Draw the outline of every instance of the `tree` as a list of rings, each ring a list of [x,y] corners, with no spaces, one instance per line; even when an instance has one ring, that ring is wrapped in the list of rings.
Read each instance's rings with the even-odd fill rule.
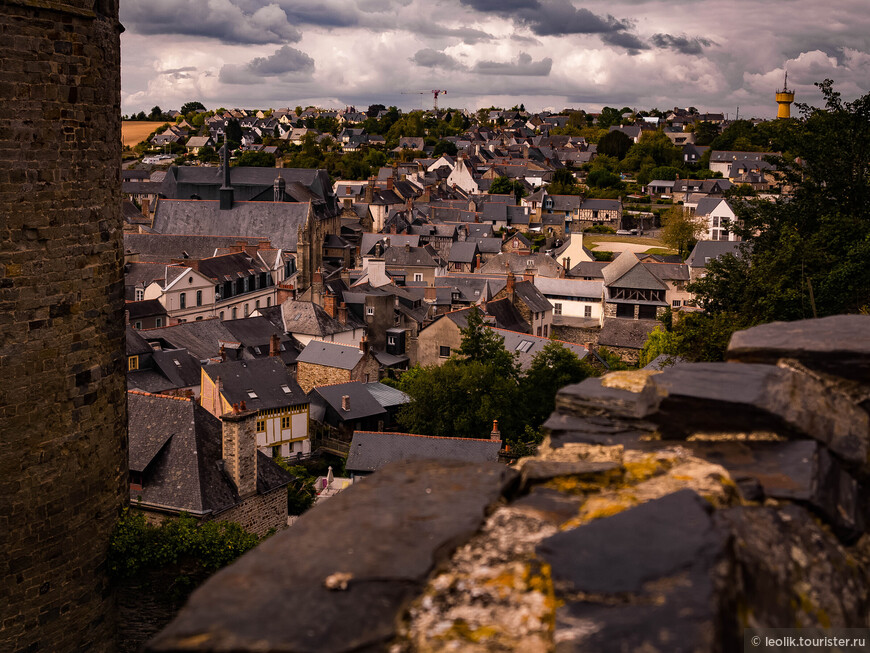
[[[626,134],[619,130],[614,130],[609,132],[599,140],[597,152],[603,154],[614,157],[620,160],[624,159],[633,144],[632,139]]]
[[[661,240],[671,248],[677,250],[682,258],[688,255],[698,238],[704,231],[704,225],[693,217],[685,212],[682,206],[676,206],[670,207],[661,217],[662,225]]]
[[[701,121],[695,125],[694,131],[695,137],[694,141],[695,145],[702,146],[710,145],[719,134],[719,127],[711,122],[705,121]]]
[[[682,151],[674,145],[668,136],[661,131],[646,131],[642,135],[638,143],[634,144],[622,162],[622,169],[626,171],[637,171],[647,164],[652,168],[659,166],[680,166],[682,162]]]
[[[275,155],[267,152],[253,151],[245,151],[238,158],[235,165],[241,167],[275,167],[276,158]]]
[[[303,465],[292,465],[289,459],[281,457],[274,457],[273,461],[292,475],[294,480],[288,485],[288,514],[296,516],[301,515],[313,505],[316,498],[316,490],[314,486],[316,479]]]
[[[529,426],[536,430],[548,418],[555,408],[555,396],[560,389],[567,385],[580,382],[592,374],[591,368],[560,342],[551,341],[534,357],[530,367],[520,384],[522,398]]]
[[[578,184],[576,178],[573,173],[566,169],[562,168],[555,171],[551,181],[547,187],[547,192],[552,195],[578,195],[582,194],[582,189]]]
[[[516,201],[527,194],[525,186],[518,180],[514,180],[505,176],[501,176],[493,180],[489,190],[489,194],[513,194]]]
[[[229,119],[226,129],[226,140],[231,143],[240,144],[243,136],[242,130],[238,120],[234,119]]]
[[[782,156],[776,160],[780,188],[792,190],[790,196],[773,202],[759,199],[737,200],[733,202],[739,224],[733,228],[747,243],[745,264],[726,259],[710,266],[704,279],[694,286],[700,291],[701,305],[710,312],[735,310],[749,323],[788,320],[855,312],[870,306],[870,213],[870,93],[845,104],[828,79],[818,85],[825,99],[825,108],[798,105],[803,119],[788,128],[791,152],[800,162]],[[726,282],[733,277],[741,281],[738,291],[727,289]]]
[[[457,146],[452,141],[439,140],[434,147],[433,154],[434,157],[439,157],[444,154],[455,156],[458,151]]]
[[[185,115],[196,112],[205,112],[206,108],[201,102],[197,101],[190,101],[183,104],[180,110],[180,113]]]
[[[512,378],[517,378],[519,373],[519,365],[515,354],[509,353],[504,347],[504,339],[484,324],[482,313],[476,306],[472,306],[468,313],[466,328],[461,329],[462,339],[458,353],[467,361],[474,361],[492,365],[500,374]]]
[[[611,126],[621,124],[622,115],[621,111],[612,107],[604,106],[598,118],[597,123],[600,128],[608,128]]]
[[[619,176],[603,168],[595,168],[588,173],[586,181],[588,186],[596,188],[613,188],[618,187],[622,183]]]
[[[201,162],[207,163],[212,161],[218,157],[213,147],[209,146],[205,146],[200,148],[198,152],[197,157]]]

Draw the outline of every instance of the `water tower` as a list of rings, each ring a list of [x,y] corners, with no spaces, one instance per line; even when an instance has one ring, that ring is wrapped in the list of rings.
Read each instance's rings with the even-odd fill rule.
[[[789,89],[787,85],[787,71],[786,69],[783,89],[776,91],[776,101],[778,104],[777,118],[790,118],[790,107],[794,100],[794,91]]]

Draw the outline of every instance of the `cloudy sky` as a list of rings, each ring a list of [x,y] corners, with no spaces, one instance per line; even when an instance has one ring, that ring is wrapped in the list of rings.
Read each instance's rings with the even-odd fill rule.
[[[761,117],[775,116],[774,90],[781,85],[785,66],[798,101],[821,102],[813,83],[829,76],[847,99],[870,92],[870,13],[865,0],[780,0],[771,3],[758,0],[414,0],[121,0],[122,40],[122,112],[176,108],[188,100],[198,100],[209,107],[366,106],[376,102],[414,110],[431,106],[431,89],[447,89],[439,105],[471,108],[524,104],[531,110],[573,107],[596,111],[604,105],[662,109],[692,105],[702,110]]]

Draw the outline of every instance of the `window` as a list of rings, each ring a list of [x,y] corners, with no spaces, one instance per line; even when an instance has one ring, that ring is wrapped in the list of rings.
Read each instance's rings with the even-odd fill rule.
[[[255,303],[255,309],[259,309],[260,307],[260,300],[256,300]]]
[[[257,399],[258,397],[257,393],[252,389],[250,389],[246,391],[246,393],[250,399]]]
[[[266,300],[266,306],[269,307],[271,306],[271,297],[267,297]]]
[[[264,432],[266,429],[266,420],[264,419],[257,419],[256,424],[256,431],[259,432]]]
[[[128,357],[128,370],[136,370],[139,368],[138,363],[138,356],[130,356],[132,357]]]
[[[395,345],[396,343],[396,337],[394,336],[388,336],[387,340],[387,344],[390,345]]]
[[[142,329],[142,322],[140,321],[136,321],[134,324],[134,328],[138,330]]]
[[[181,292],[179,296],[180,308],[182,309],[186,308],[186,293]]]
[[[542,337],[542,327],[540,326],[538,326],[536,331],[536,335],[540,337],[541,335]]]
[[[414,273],[414,281],[417,282],[421,282],[423,281],[423,277],[422,273]]]
[[[286,394],[291,394],[291,390],[288,385],[284,384],[283,384],[280,386],[282,391]]]
[[[282,430],[290,429],[291,427],[291,417],[289,416],[282,416],[281,419],[281,426]]]
[[[450,347],[448,346],[440,346],[439,349],[439,356],[443,358],[448,358],[450,355]]]
[[[374,307],[372,306],[367,306],[366,309],[366,314],[372,316],[370,315],[374,315]]]
[[[144,298],[144,290],[142,289],[136,289],[135,292],[135,301],[142,301]]]
[[[523,340],[517,345],[516,350],[523,353],[527,353],[532,347],[534,343],[529,340]]]
[[[672,306],[676,308],[681,306],[681,300],[677,299],[676,299],[672,301]]]
[[[281,447],[280,445],[275,445],[271,447],[272,458],[276,458],[280,457],[280,453]]]
[[[592,316],[592,307],[590,306],[585,306],[584,309],[584,317],[589,318],[593,317]]]
[[[244,315],[246,318],[249,314],[249,304],[246,303],[244,306]]]
[[[203,291],[199,290],[196,293],[196,305],[198,306],[202,306],[202,292]]]
[[[224,319],[224,311],[220,311],[219,314],[220,321]]]
[[[161,317],[157,317],[156,320],[155,325],[156,323],[156,327],[162,327],[163,325],[163,318]]]

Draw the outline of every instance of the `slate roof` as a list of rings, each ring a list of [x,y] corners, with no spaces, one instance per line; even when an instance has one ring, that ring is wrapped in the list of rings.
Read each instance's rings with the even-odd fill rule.
[[[603,281],[591,281],[567,278],[563,279],[545,277],[537,275],[534,280],[535,286],[546,296],[558,295],[564,297],[580,298],[581,297],[593,298],[600,300],[602,295],[603,285]]]
[[[260,261],[252,258],[246,252],[225,254],[199,260],[197,272],[210,279],[221,282],[238,279],[251,273],[269,272],[266,266]]]
[[[619,210],[621,206],[620,200],[596,199],[587,199],[582,202],[581,209],[586,210]]]
[[[186,234],[158,234],[154,233],[144,234],[124,233],[124,251],[139,253],[139,262],[171,263],[172,259],[179,259],[183,258],[200,259],[211,257],[215,255],[219,249],[233,246],[243,241],[250,245],[256,245],[262,239],[258,237],[244,238],[237,236],[201,236]]]
[[[397,389],[379,382],[364,384],[366,389],[379,404],[386,408],[398,406],[410,402],[410,397],[405,393]]]
[[[515,294],[520,299],[534,312],[545,312],[552,309],[552,305],[540,291],[535,287],[534,283],[527,281],[516,282],[515,289]]]
[[[311,340],[297,358],[297,363],[307,363],[348,370],[352,370],[359,362],[363,358],[363,354],[358,347],[316,340]]]
[[[272,202],[234,202],[232,209],[222,211],[218,201],[195,200],[164,200],[159,201],[154,219],[153,231],[163,234],[182,234],[260,238],[269,238],[273,246],[295,252],[297,248],[298,229],[305,224],[310,210],[310,203]]]
[[[348,310],[347,322],[343,325],[340,320],[332,317],[319,305],[312,302],[289,300],[281,304],[281,310],[285,332],[320,337],[342,333],[365,327],[365,323]]]
[[[725,254],[730,253],[736,256],[740,256],[740,247],[743,243],[736,241],[699,241],[695,246],[686,261],[687,266],[691,268],[702,268],[706,266],[707,262]]]
[[[139,355],[153,352],[151,347],[138,331],[128,325],[125,329],[125,336],[126,340],[125,347],[125,351],[127,356]]]
[[[473,241],[452,242],[448,258],[448,262],[455,263],[473,263],[478,252],[477,241]]]
[[[166,308],[156,299],[149,299],[151,300],[130,301],[125,302],[125,311],[127,311],[131,322],[133,322],[140,318],[146,317],[166,315]]]
[[[391,462],[426,459],[477,462],[498,461],[498,453],[501,448],[501,441],[452,437],[438,437],[397,433],[385,433],[358,431],[354,433],[345,469],[360,472],[372,472]]]
[[[550,342],[555,342],[548,338],[501,328],[490,327],[492,331],[504,339],[504,347],[510,353],[516,353],[522,370],[528,370],[532,363],[533,358]],[[558,341],[564,347],[573,353],[581,360],[587,356],[588,350],[583,346],[576,344],[562,341]]]
[[[130,490],[131,500],[171,510],[188,512],[195,515],[218,514],[239,504],[239,497],[234,484],[218,464],[222,457],[221,422],[193,401],[132,391],[127,394],[130,469],[143,475],[143,488]],[[280,468],[266,455],[257,451],[257,492],[263,494],[287,485],[292,479],[289,473]]]
[[[440,258],[436,252],[430,247],[407,247],[409,246],[397,247],[394,246],[387,249],[384,254],[384,260],[386,265],[397,267],[417,266],[430,267],[441,267],[442,263]]]
[[[226,327],[226,322],[213,318],[146,330],[141,333],[148,340],[162,340],[169,344],[176,349],[186,349],[194,356],[201,361],[218,356],[221,341],[236,341],[235,337]]]
[[[495,301],[490,301],[486,303],[486,313],[494,318],[494,322],[495,326],[512,331],[527,333],[531,328],[525,321],[520,313],[508,298]]]
[[[405,234],[387,234],[363,233],[360,246],[360,256],[372,255],[375,245],[381,241],[382,251],[386,250],[386,240],[389,239],[391,246],[404,247],[405,243],[413,247],[418,247],[420,238],[419,235]]]
[[[718,207],[720,203],[724,202],[727,204],[726,200],[722,198],[712,197],[705,197],[698,201],[695,211],[695,216],[707,216]]]
[[[354,420],[386,414],[386,410],[366,388],[367,384],[356,381],[352,382],[317,387],[312,390],[310,394],[316,393],[336,412],[343,421]],[[342,407],[342,396],[349,396],[349,410],[345,411]]]
[[[604,320],[604,323],[599,334],[598,345],[607,347],[614,346],[635,349],[642,349],[650,333],[662,324],[656,320],[636,320],[624,318],[609,318]]]
[[[585,261],[579,263],[570,269],[569,275],[573,277],[590,277],[604,279],[603,270],[610,263],[605,261]]]
[[[304,404],[308,401],[306,396],[282,361],[275,357],[215,363],[203,366],[205,373],[214,381],[220,376],[222,394],[230,404],[245,402],[246,406],[249,410],[264,410]]]

